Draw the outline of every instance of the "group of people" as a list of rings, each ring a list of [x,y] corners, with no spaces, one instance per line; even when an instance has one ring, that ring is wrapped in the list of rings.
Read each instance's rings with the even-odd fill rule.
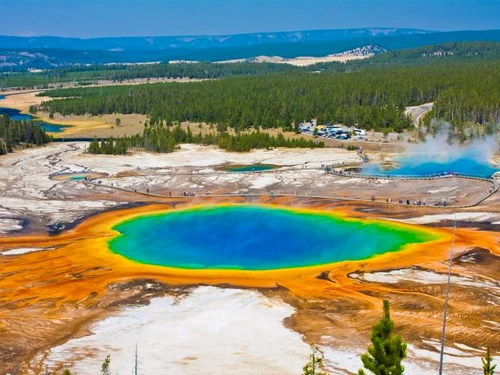
[[[403,198],[399,198],[398,201],[399,204],[403,204],[406,203],[406,205],[413,205],[422,206],[426,206],[426,204],[425,200],[423,200],[419,199],[413,202],[410,201],[410,199],[406,199],[406,202]],[[390,198],[387,199],[389,199],[388,202],[390,202]]]

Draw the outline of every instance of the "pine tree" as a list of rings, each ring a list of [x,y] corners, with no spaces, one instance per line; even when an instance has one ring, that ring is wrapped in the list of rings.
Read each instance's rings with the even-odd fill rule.
[[[99,154],[100,152],[100,146],[98,141],[94,138],[90,143],[88,147],[87,152],[91,154]]]
[[[487,349],[485,358],[481,359],[483,366],[483,374],[486,375],[493,375],[496,367],[496,365],[493,365],[492,360],[493,362],[493,359],[490,354],[490,348],[488,347]]]
[[[309,357],[309,361],[307,363],[303,368],[303,372],[302,375],[327,375],[326,373],[321,371],[323,368],[323,362],[324,356],[322,352],[317,348],[315,346],[311,346],[311,350],[312,352]]]
[[[110,355],[108,355],[105,359],[101,366],[101,375],[111,375],[110,362],[111,362]]]
[[[404,367],[401,363],[407,354],[407,345],[399,335],[393,335],[394,323],[390,318],[390,309],[388,300],[384,300],[383,305],[383,316],[379,322],[373,326],[372,331],[371,340],[372,344],[368,347],[368,352],[362,355],[361,359],[365,368],[376,375],[400,375],[404,373]],[[361,368],[357,375],[364,375],[365,373]]]

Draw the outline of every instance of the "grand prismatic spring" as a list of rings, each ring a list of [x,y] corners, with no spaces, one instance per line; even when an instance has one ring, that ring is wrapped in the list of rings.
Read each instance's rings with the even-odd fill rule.
[[[313,266],[349,260],[362,260],[378,254],[400,250],[407,244],[431,241],[438,237],[421,230],[410,229],[391,223],[347,219],[330,213],[258,206],[240,206],[222,205],[210,207],[201,207],[133,218],[114,227],[121,235],[110,241],[110,247],[114,252],[141,263],[167,266],[177,268],[200,269],[226,269],[267,270]]]

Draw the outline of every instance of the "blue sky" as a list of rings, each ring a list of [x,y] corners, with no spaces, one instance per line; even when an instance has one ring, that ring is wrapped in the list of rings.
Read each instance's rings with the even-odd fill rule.
[[[0,25],[0,34],[29,36],[40,35],[52,35],[82,37],[112,36],[195,35],[247,33],[261,31],[282,31],[295,30],[382,27],[417,28],[435,30],[457,30],[500,29],[500,0],[36,0],[0,0],[0,6],[3,16]]]

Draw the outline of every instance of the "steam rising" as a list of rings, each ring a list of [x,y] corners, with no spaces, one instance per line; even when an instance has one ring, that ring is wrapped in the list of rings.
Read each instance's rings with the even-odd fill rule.
[[[479,163],[490,164],[493,156],[500,148],[495,136],[487,136],[481,139],[476,139],[464,145],[456,142],[450,142],[447,131],[441,130],[435,137],[427,136],[425,142],[415,145],[410,146],[407,150],[407,154],[402,158],[408,163],[412,165],[417,165],[429,162],[443,163],[448,163],[464,159],[473,160]]]
[[[481,177],[485,178],[490,177],[500,170],[500,166],[496,166],[492,165],[492,159],[495,153],[499,150],[499,146],[496,137],[492,135],[471,141],[464,145],[456,142],[450,142],[449,134],[445,125],[434,137],[428,135],[425,142],[415,145],[408,146],[405,155],[397,160],[398,167],[393,166],[389,169],[385,168],[379,164],[374,164],[363,167],[362,172],[366,174],[379,175],[385,175],[389,174],[401,176],[436,176],[450,174],[456,174]]]

